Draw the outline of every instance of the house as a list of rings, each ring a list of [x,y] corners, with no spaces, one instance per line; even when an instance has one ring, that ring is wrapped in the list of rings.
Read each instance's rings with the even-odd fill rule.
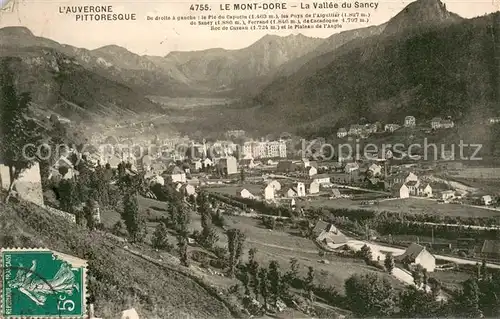
[[[453,128],[454,126],[454,122],[450,119],[444,119],[444,120],[438,117],[436,117],[431,120],[431,125],[432,129],[446,129]]]
[[[193,172],[197,172],[203,169],[203,164],[201,160],[199,159],[196,160],[192,160],[190,163],[190,168]]]
[[[359,165],[355,162],[351,163],[347,163],[344,168],[344,172],[348,174],[349,174],[359,169]]]
[[[482,256],[486,258],[491,258],[498,259],[500,256],[500,240],[485,240],[482,246],[481,251]]]
[[[286,173],[293,172],[297,170],[297,168],[296,164],[291,161],[280,161],[277,166],[277,171],[281,173]]]
[[[195,196],[196,194],[196,189],[193,185],[189,184],[183,184],[180,189],[180,192],[184,193],[184,195],[189,196]]]
[[[318,221],[313,229],[313,233],[316,238],[316,241],[321,243],[328,244],[333,244],[335,245],[340,244],[344,244],[348,242],[348,238],[332,224],[321,220]]]
[[[411,181],[418,181],[419,179],[417,175],[412,172],[403,172],[396,174],[392,175],[387,178],[387,182],[390,188],[391,186],[398,184],[405,184]]]
[[[158,175],[153,175],[149,180],[149,185],[152,186],[156,184],[165,185],[165,180],[162,176]]]
[[[287,188],[286,188],[284,193],[286,197],[291,198],[296,197],[298,196],[297,189],[294,187],[289,187]]]
[[[250,159],[244,159],[240,160],[239,165],[246,168],[253,169],[256,165],[253,158],[248,158]]]
[[[446,190],[441,193],[441,199],[445,201],[452,199],[455,197],[455,191],[451,190]]]
[[[492,204],[492,197],[489,195],[485,195],[481,197],[481,203],[486,206],[488,206]]]
[[[237,196],[240,196],[242,198],[251,199],[255,199],[255,197],[251,192],[246,189],[242,189],[238,191],[237,192]]]
[[[489,124],[493,124],[500,123],[500,117],[492,117],[488,119]]]
[[[168,166],[164,163],[160,162],[156,162],[151,164],[151,172],[155,174],[162,174],[166,169],[167,171]]]
[[[311,166],[310,164],[310,160],[306,158],[302,158],[302,160],[301,161],[304,168],[307,168]]]
[[[186,181],[186,174],[182,169],[177,166],[169,166],[162,175],[172,182],[175,183],[185,183]]]
[[[393,133],[394,132],[400,128],[401,126],[397,124],[386,124],[384,127],[384,131],[387,132]]]
[[[407,198],[409,198],[410,194],[410,191],[406,184],[394,184],[392,188],[392,193],[394,197],[397,197],[402,199]]]
[[[275,190],[276,191],[282,190],[281,189],[281,185],[277,180],[273,180],[267,183],[269,184],[266,185],[271,185]]]
[[[316,168],[311,166],[311,167],[308,168],[307,171],[309,177],[313,177],[311,176],[317,175],[318,171]]]
[[[337,137],[339,138],[343,138],[347,136],[348,134],[347,130],[344,128],[339,128],[339,130],[337,132]]]
[[[263,194],[264,199],[267,200],[272,200],[275,198],[275,194],[276,190],[273,185],[269,183],[264,189]]]
[[[313,175],[313,180],[317,182],[317,183],[321,185],[326,184],[330,184],[331,182],[330,176],[327,174],[319,174],[314,176]]]
[[[441,124],[442,119],[439,117],[434,117],[431,121],[431,128],[434,129],[439,129]]]
[[[333,188],[332,191],[332,197],[337,198],[341,198],[341,194],[339,189],[337,188]]]
[[[309,194],[315,194],[319,193],[320,188],[320,184],[317,181],[313,180],[309,185]]]
[[[296,187],[297,195],[298,197],[302,197],[306,196],[305,184],[302,182],[297,182]]]
[[[207,158],[203,159],[202,163],[202,167],[204,168],[208,168],[213,166],[214,165],[212,160],[210,158]]]
[[[361,135],[363,133],[364,127],[363,125],[355,124],[351,124],[348,133],[348,135],[352,136]]]
[[[416,120],[414,116],[406,116],[404,120],[404,126],[407,127],[415,127],[416,125]]]
[[[431,197],[433,196],[432,189],[431,185],[427,183],[428,184],[421,184],[418,188],[417,192],[417,196],[427,197]]]
[[[425,247],[414,243],[412,243],[406,250],[403,254],[395,257],[396,260],[402,262],[407,262],[411,264],[419,264],[429,272],[433,272],[436,268],[436,264],[435,257],[431,253],[427,251]]]
[[[151,170],[152,159],[151,156],[147,155],[145,155],[137,162],[139,162],[138,164],[141,170],[146,172]]]
[[[405,184],[408,189],[410,194],[414,196],[417,196],[418,192],[418,189],[420,185],[420,183],[417,179],[417,181],[409,181],[406,183]]]
[[[368,172],[372,173],[371,174],[371,176],[376,176],[374,177],[381,175],[382,170],[382,166],[381,166],[377,164],[373,163],[368,168]]]
[[[118,157],[119,156],[113,155],[109,157],[108,157],[106,161],[107,165],[108,163],[112,169],[117,169],[119,164],[123,161]]]
[[[218,167],[224,175],[230,175],[238,173],[237,165],[237,161],[235,157],[231,156],[225,158],[221,158],[218,163]]]

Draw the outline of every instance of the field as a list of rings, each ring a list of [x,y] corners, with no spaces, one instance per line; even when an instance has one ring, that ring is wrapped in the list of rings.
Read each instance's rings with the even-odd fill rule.
[[[385,273],[379,272],[373,267],[367,266],[363,261],[355,259],[341,257],[333,255],[329,255],[322,257],[319,256],[319,249],[311,240],[293,235],[286,232],[275,230],[271,231],[259,225],[259,220],[245,217],[229,216],[225,218],[229,227],[240,229],[246,235],[245,248],[246,253],[250,248],[257,248],[257,259],[261,264],[266,264],[275,259],[283,269],[288,269],[291,258],[295,258],[299,261],[300,267],[300,274],[305,277],[307,272],[307,267],[312,266],[315,270],[316,277],[315,278],[317,284],[322,284],[328,286],[334,286],[339,292],[343,293],[344,289],[344,281],[349,278],[352,274],[357,273],[377,272],[379,275],[387,277],[395,286],[401,288],[402,284],[394,278]],[[226,237],[222,233],[220,243],[225,246],[226,242]],[[321,263],[322,260],[328,260],[328,263]],[[246,254],[243,259],[247,258]]]
[[[378,204],[368,205],[362,205],[360,201],[356,201],[348,199],[321,199],[302,202],[298,202],[301,207],[319,207],[345,209],[362,209],[378,211],[400,212],[406,214],[423,214],[423,213],[449,216],[472,217],[485,217],[500,216],[500,211],[496,211],[477,207],[472,207],[456,204],[438,203],[434,200],[422,199],[416,198],[381,200]]]
[[[500,168],[496,168],[492,167],[493,168],[479,167],[467,167],[469,168],[464,168],[463,170],[459,170],[453,175],[460,178],[471,179],[495,179],[500,180]]]

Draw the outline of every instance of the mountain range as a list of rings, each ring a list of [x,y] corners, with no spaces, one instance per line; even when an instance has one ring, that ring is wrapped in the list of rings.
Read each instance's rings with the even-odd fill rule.
[[[165,56],[141,56],[113,44],[93,50],[78,48],[33,35],[28,29],[20,27],[0,28],[0,59],[8,59],[19,78],[19,86],[33,92],[35,102],[69,117],[124,116],[142,112],[161,113],[163,108],[149,100],[145,96],[194,97],[228,97],[241,99],[237,105],[227,106],[206,120],[214,125],[231,120],[230,112],[236,112],[242,117],[251,109],[252,118],[241,122],[248,125],[248,129],[260,129],[271,126],[294,129],[300,127],[336,127],[347,120],[354,121],[360,117],[386,121],[399,121],[407,114],[428,118],[435,116],[451,116],[457,119],[484,114],[496,114],[499,91],[498,37],[499,13],[471,19],[464,19],[448,11],[440,0],[416,0],[387,22],[381,25],[336,33],[325,39],[295,35],[283,36],[267,35],[246,48],[235,50],[218,48],[189,52],[171,52]]]

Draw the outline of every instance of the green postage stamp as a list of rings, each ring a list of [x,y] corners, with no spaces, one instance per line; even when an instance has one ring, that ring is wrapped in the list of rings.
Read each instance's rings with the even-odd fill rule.
[[[2,292],[1,301],[1,313],[0,318],[84,318],[86,311],[86,261],[78,258],[46,249],[1,249],[2,272],[1,281]]]

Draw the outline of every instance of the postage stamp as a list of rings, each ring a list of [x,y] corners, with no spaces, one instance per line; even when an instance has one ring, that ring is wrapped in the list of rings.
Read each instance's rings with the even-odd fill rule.
[[[86,261],[78,258],[46,249],[1,249],[2,272],[1,281],[2,296],[1,301],[1,318],[84,318],[86,313]]]

